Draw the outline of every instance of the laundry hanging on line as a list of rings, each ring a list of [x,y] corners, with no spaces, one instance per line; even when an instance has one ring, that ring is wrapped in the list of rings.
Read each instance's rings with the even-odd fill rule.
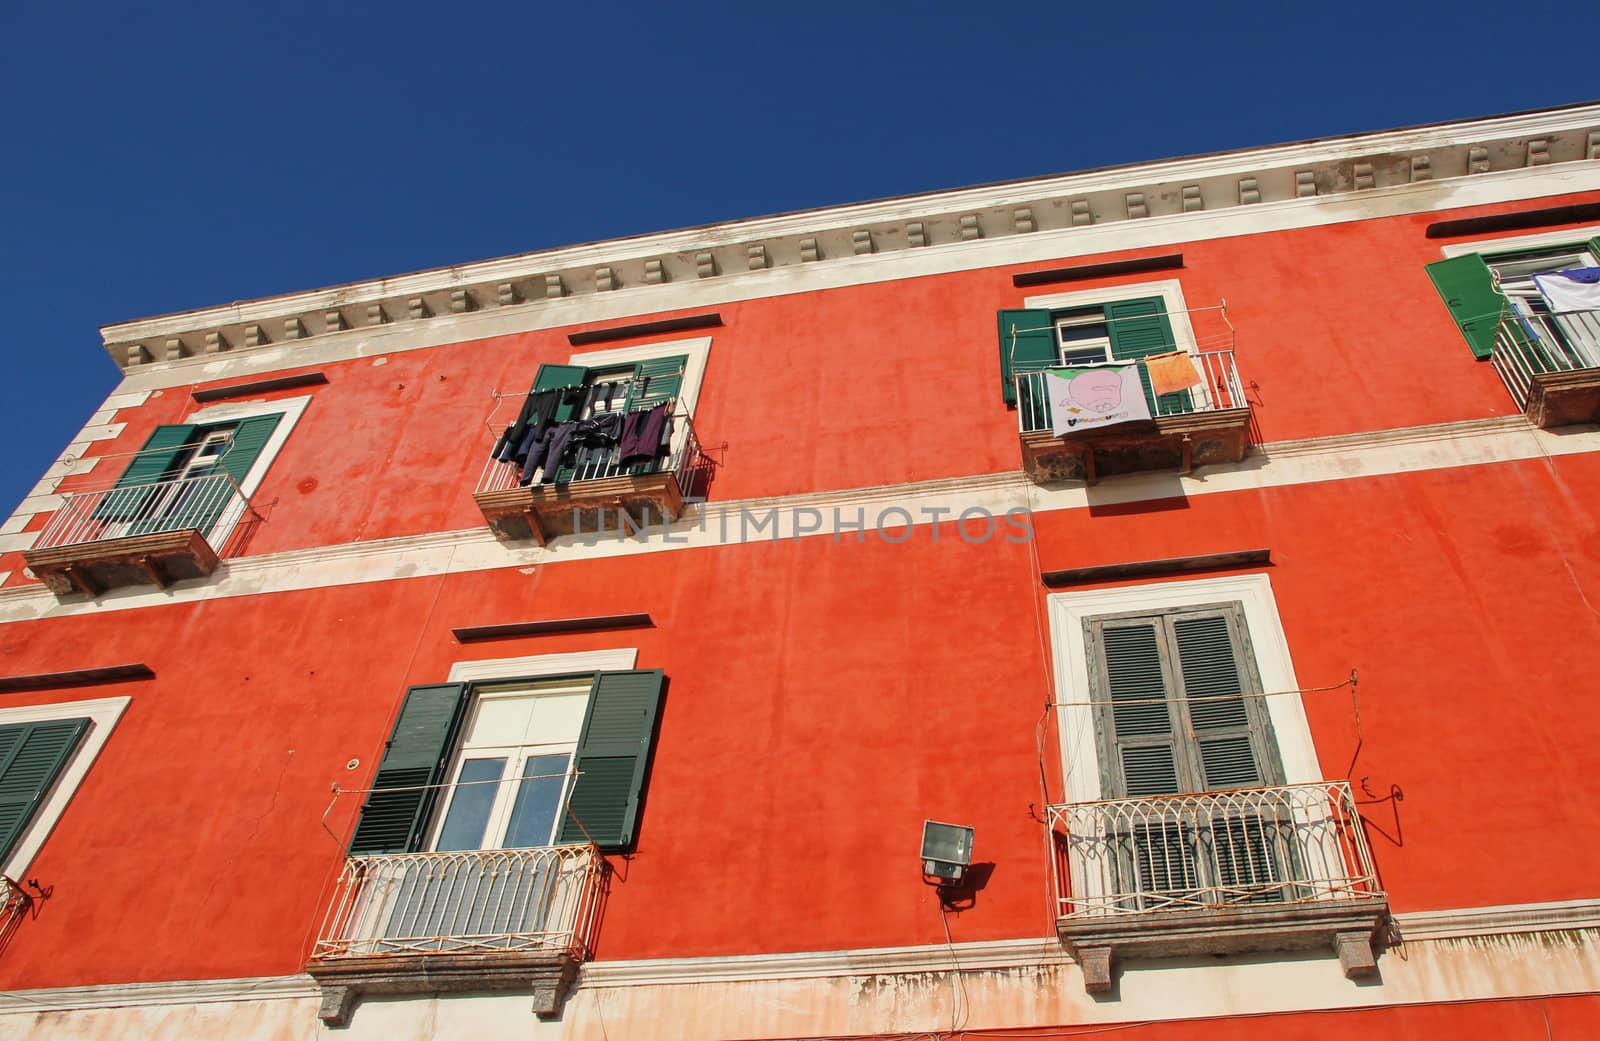
[[[1202,378],[1189,355],[1181,350],[1148,356],[1143,359],[1150,381],[1153,393],[1158,396],[1179,392],[1202,383]]]
[[[1600,267],[1584,267],[1536,274],[1532,279],[1552,312],[1589,311],[1600,310]]]

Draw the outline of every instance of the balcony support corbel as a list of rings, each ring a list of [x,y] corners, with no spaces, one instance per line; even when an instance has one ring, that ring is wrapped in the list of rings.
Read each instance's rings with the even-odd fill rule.
[[[1378,972],[1373,944],[1373,933],[1369,930],[1339,932],[1335,939],[1337,953],[1344,975],[1351,979],[1370,977]]]
[[[1075,956],[1083,975],[1085,991],[1091,994],[1104,994],[1111,991],[1113,982],[1112,948],[1108,946],[1081,946],[1075,951]]]

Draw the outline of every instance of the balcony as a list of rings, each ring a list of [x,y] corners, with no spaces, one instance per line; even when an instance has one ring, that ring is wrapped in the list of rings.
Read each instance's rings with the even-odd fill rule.
[[[1520,409],[1541,429],[1580,423],[1600,422],[1600,311],[1573,311],[1554,314],[1531,315],[1513,314],[1503,317],[1497,329],[1491,362]]]
[[[100,489],[68,492],[34,544],[22,556],[33,573],[58,596],[79,592],[93,597],[118,587],[149,585],[165,588],[178,581],[208,576],[218,567],[220,555],[243,534],[241,520],[260,518],[231,475],[221,470],[201,475]]]
[[[711,461],[702,451],[691,416],[680,403],[672,418],[671,438],[666,450],[650,462],[621,465],[617,445],[579,447],[569,468],[564,466],[554,482],[523,483],[517,464],[488,460],[473,495],[495,537],[503,541],[534,539],[541,545],[558,536],[631,527],[636,532],[674,520],[681,516],[685,502],[703,494],[710,475]]]
[[[1057,805],[1048,809],[1053,840],[1057,933],[1080,962],[1088,991],[1102,994],[1113,988],[1114,961],[1128,957],[1166,957],[1260,951],[1325,949],[1337,953],[1345,974],[1351,978],[1376,972],[1373,942],[1387,917],[1388,903],[1379,887],[1359,815],[1348,782],[1325,782],[1267,788]]]
[[[1016,374],[1017,408],[1024,471],[1037,483],[1080,479],[1091,485],[1102,475],[1155,470],[1191,471],[1193,467],[1211,463],[1238,462],[1248,453],[1251,442],[1251,411],[1230,349],[1191,355],[1202,382],[1186,390],[1158,398],[1155,418],[1057,436],[1053,433],[1054,417],[1042,370]]]
[[[323,989],[321,1019],[330,1026],[345,1026],[356,1001],[365,995],[524,991],[534,995],[534,1011],[545,1017],[556,1015],[581,963],[589,954],[606,888],[607,865],[593,845],[356,856],[347,859],[306,970]]]

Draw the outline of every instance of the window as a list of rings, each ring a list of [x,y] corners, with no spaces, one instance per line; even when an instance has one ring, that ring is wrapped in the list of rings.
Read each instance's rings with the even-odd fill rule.
[[[221,546],[245,513],[246,504],[309,402],[307,397],[275,401],[218,405],[197,412],[184,423],[158,426],[116,481],[93,508],[92,517],[103,524],[97,538],[107,539],[189,529],[199,530],[213,546]]]
[[[1030,298],[1025,309],[999,311],[998,321],[1004,401],[1027,410],[1041,390],[1029,376],[1060,365],[1088,365],[1130,361],[1183,348],[1193,354],[1194,341],[1176,282]],[[1192,412],[1196,403],[1188,390],[1157,397],[1151,392],[1147,374],[1140,372],[1152,416]]]
[[[420,686],[409,689],[351,842],[351,854],[525,848],[587,842],[612,850],[632,844],[663,681],[661,671],[630,670],[522,680]]]
[[[663,354],[629,364],[585,365],[541,365],[520,411],[499,436],[492,450],[493,458],[514,472],[516,481],[560,484],[619,476],[654,473],[670,465],[681,439],[675,431],[686,423],[678,406],[689,359],[688,355]],[[652,411],[658,414],[655,423],[643,422]]]
[[[1600,320],[1593,311],[1573,313],[1569,307],[1550,306],[1532,279],[1535,274],[1594,265],[1600,256],[1600,238],[1587,238],[1596,228],[1580,232],[1565,232],[1446,247],[1447,258],[1427,265],[1427,273],[1474,356],[1483,360],[1493,356],[1497,333],[1523,349],[1532,341],[1535,352],[1553,350],[1571,358],[1548,367],[1539,363],[1553,359],[1538,357],[1530,359],[1536,371],[1600,365]],[[1514,314],[1520,321],[1503,329],[1501,319]],[[1551,312],[1570,312],[1559,318],[1550,319]]]
[[[24,874],[105,743],[129,700],[124,697],[71,703],[0,710],[0,873],[19,880]]]

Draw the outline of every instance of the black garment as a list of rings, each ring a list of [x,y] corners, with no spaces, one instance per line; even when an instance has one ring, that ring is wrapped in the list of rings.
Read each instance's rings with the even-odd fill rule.
[[[645,411],[630,413],[624,426],[619,451],[619,464],[632,465],[653,460],[659,453],[671,410],[671,403],[663,403]]]
[[[579,422],[575,437],[578,443],[585,446],[594,446],[607,447],[616,443],[623,427],[623,414],[614,412],[601,412]]]
[[[539,464],[544,468],[539,484],[549,484],[553,482],[564,458],[568,453],[579,425],[576,421],[569,421],[550,428],[540,445]],[[524,467],[524,481],[530,478],[534,468],[534,454],[530,452],[528,463]]]

